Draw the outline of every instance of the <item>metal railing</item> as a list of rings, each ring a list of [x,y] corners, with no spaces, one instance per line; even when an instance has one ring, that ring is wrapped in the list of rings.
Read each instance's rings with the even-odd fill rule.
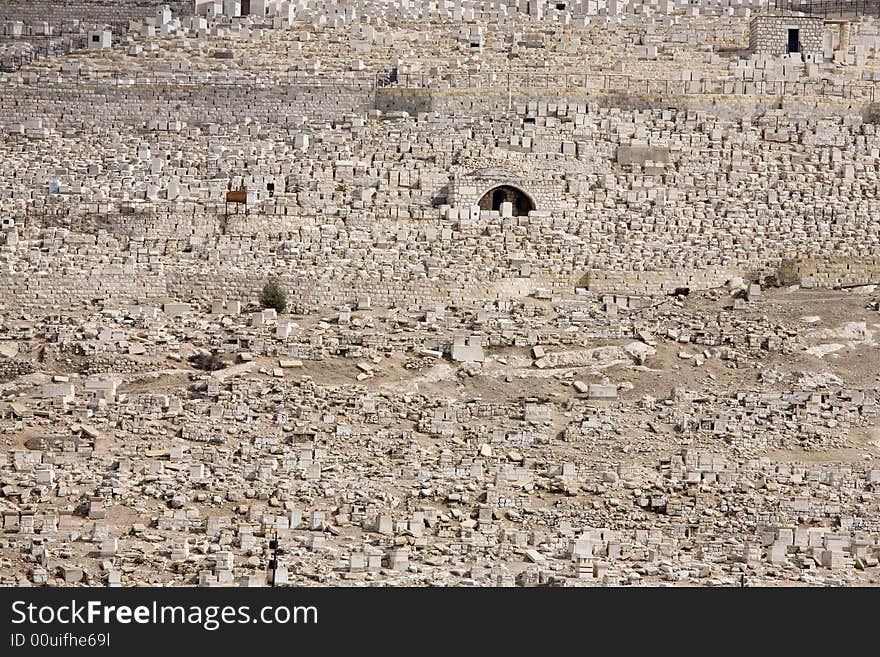
[[[87,45],[87,36],[62,37],[60,38],[54,37],[46,41],[27,40],[31,48],[24,52],[5,55],[0,52],[0,71],[7,72],[13,72],[30,63],[50,57],[67,55],[72,52],[85,49]]]
[[[772,0],[771,6],[778,11],[800,12],[813,16],[820,16],[824,18],[833,17],[856,16],[871,16],[880,18],[880,0]]]
[[[674,80],[629,76],[618,74],[566,74],[527,72],[505,73],[489,73],[477,74],[460,74],[442,79],[433,78],[420,74],[401,74],[396,83],[386,86],[413,89],[482,89],[499,91],[525,89],[555,89],[566,90],[587,89],[632,94],[657,95],[756,95],[783,96],[821,96],[874,101],[880,98],[877,82],[784,81],[757,81],[726,79]]]
[[[290,88],[312,89],[316,88],[339,89],[367,92],[379,89],[469,90],[473,89],[498,92],[529,90],[555,90],[567,92],[589,90],[645,96],[696,95],[739,96],[750,95],[786,97],[793,96],[819,96],[875,102],[880,99],[879,82],[783,81],[757,81],[729,79],[670,80],[613,74],[548,73],[532,72],[492,72],[451,74],[441,77],[418,74],[399,74],[393,83],[385,73],[314,74],[303,70],[275,76],[268,76],[243,72],[237,75],[189,74],[182,72],[149,73],[91,72],[87,74],[41,74],[36,83],[46,85],[56,81],[65,85],[103,86],[210,87],[222,88],[249,87],[255,91]],[[0,78],[0,82],[8,83],[16,81]],[[29,80],[21,79],[19,83],[28,84]]]

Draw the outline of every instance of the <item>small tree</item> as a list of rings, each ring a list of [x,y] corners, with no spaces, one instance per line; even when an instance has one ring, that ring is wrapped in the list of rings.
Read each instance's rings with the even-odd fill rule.
[[[274,308],[280,314],[284,313],[287,306],[287,300],[285,292],[276,279],[271,279],[265,285],[262,290],[260,298],[260,303],[263,308]]]

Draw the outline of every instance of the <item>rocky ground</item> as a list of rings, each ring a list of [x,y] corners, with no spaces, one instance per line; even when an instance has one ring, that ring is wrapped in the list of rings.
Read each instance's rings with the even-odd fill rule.
[[[173,303],[124,307],[82,306],[62,315],[3,311],[0,326],[0,510],[0,569],[3,584],[264,584],[271,540],[277,535],[282,548],[277,584],[539,585],[694,584],[702,585],[865,584],[880,581],[880,509],[873,490],[880,484],[880,420],[877,416],[879,295],[873,286],[844,290],[768,289],[734,280],[725,289],[655,298],[519,299],[470,307],[376,308],[365,298],[354,309],[282,316],[249,300],[210,305]]]
[[[149,7],[142,2],[6,2],[0,16],[0,256],[0,585],[240,585],[658,586],[865,585],[880,582],[879,352],[880,336],[880,131],[877,127],[880,27],[873,17],[806,23],[792,53],[786,16],[754,22],[767,3],[499,3],[253,2],[243,17],[233,3]],[[284,287],[286,307],[260,297],[269,279]]]

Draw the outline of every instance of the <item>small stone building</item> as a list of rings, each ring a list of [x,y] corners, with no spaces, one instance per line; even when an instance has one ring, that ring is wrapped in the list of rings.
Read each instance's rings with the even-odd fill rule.
[[[525,216],[534,210],[558,210],[560,206],[560,197],[563,191],[558,183],[550,180],[527,178],[521,174],[501,168],[484,168],[461,175],[454,175],[450,184],[448,199],[449,205],[466,210],[476,216],[482,211],[499,211],[502,203],[511,203],[514,216]]]
[[[824,22],[822,17],[789,15],[773,15],[765,14],[756,16],[750,22],[749,48],[752,52],[779,55],[790,53],[801,53],[805,60],[808,56],[821,57],[823,50]]]
[[[88,48],[92,50],[105,49],[111,48],[112,44],[112,31],[108,29],[101,30],[96,30],[88,32]]]

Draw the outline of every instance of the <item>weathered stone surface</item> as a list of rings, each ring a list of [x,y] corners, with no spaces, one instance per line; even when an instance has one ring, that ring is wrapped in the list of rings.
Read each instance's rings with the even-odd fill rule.
[[[0,527],[0,584],[67,586],[472,585],[522,586],[878,584],[880,471],[876,464],[880,252],[877,22],[768,15],[756,4],[411,2],[329,2],[173,3],[40,1],[0,3]],[[283,294],[264,298],[261,290],[273,279]],[[270,573],[272,539],[284,549]],[[798,53],[790,52],[789,29],[798,29]]]

